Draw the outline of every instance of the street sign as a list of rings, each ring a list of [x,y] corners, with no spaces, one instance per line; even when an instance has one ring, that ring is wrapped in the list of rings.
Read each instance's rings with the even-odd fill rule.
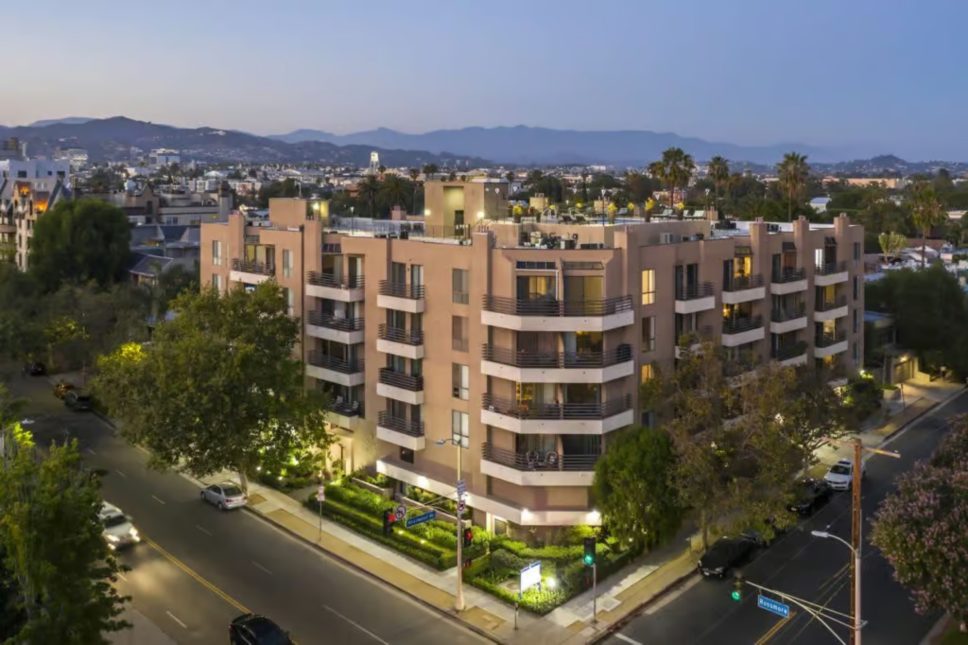
[[[539,585],[541,582],[541,561],[535,561],[520,570],[520,580],[519,589],[521,593],[533,586]]]
[[[465,511],[466,507],[465,501],[462,499],[458,502],[457,507],[457,509],[458,513],[462,513]]]
[[[325,486],[321,484],[318,487],[316,495],[316,500],[319,502],[325,502]]]
[[[436,511],[432,510],[419,515],[407,519],[405,525],[408,528],[426,522],[430,521],[435,519],[436,515]]]
[[[396,507],[395,514],[397,520],[401,520],[405,517],[406,513],[406,508],[402,503]]]
[[[790,606],[774,599],[764,596],[761,593],[757,598],[757,606],[760,608],[784,618],[788,617],[790,613]]]
[[[461,479],[457,481],[456,488],[458,497],[463,497],[466,492],[466,484],[465,480]]]

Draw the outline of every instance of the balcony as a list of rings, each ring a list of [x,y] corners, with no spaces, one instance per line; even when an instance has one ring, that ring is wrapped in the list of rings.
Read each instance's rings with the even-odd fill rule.
[[[275,268],[274,264],[241,259],[235,259],[232,260],[229,278],[230,282],[235,282],[254,285],[259,284],[275,276]]]
[[[723,304],[737,304],[750,301],[761,300],[765,297],[766,292],[762,275],[750,275],[746,276],[733,276],[728,280],[724,282],[722,296]]]
[[[678,285],[675,294],[675,313],[680,314],[690,314],[715,308],[715,300],[713,287],[712,283],[704,282],[704,283],[684,285]]]
[[[487,295],[483,299],[481,324],[521,331],[575,332],[580,331],[606,331],[630,325],[635,321],[631,296],[620,296],[601,300],[563,301],[547,298],[518,299]]]
[[[306,332],[308,336],[350,345],[364,342],[364,320],[360,318],[350,318],[340,317],[327,313],[314,310],[309,312],[306,321]]]
[[[359,401],[344,401],[341,397],[337,397],[328,412],[327,419],[331,424],[350,431],[354,431],[359,427],[361,420],[362,406]]]
[[[771,352],[771,358],[777,361],[783,366],[793,366],[802,365],[807,362],[807,344],[801,340],[797,342],[779,346],[774,348]]]
[[[358,302],[364,300],[364,276],[351,276],[345,280],[340,276],[325,272],[309,271],[306,275],[306,294],[313,297],[322,298],[342,302]]]
[[[721,342],[723,346],[730,347],[734,347],[761,340],[765,337],[765,332],[762,316],[751,316],[753,317],[732,318],[724,319],[723,322]]]
[[[423,313],[425,306],[425,290],[423,285],[418,285],[384,280],[379,283],[377,303],[379,307],[415,313]]]
[[[753,356],[745,354],[735,358],[727,359],[723,365],[723,373],[731,381],[731,385],[737,385],[743,382],[744,379],[752,375],[755,370],[762,364]]]
[[[847,351],[848,345],[846,334],[842,331],[834,333],[820,334],[815,339],[815,348],[814,353],[816,358],[825,358],[839,354]]]
[[[631,399],[628,395],[600,403],[548,403],[520,402],[484,394],[482,398],[481,423],[521,434],[571,434],[600,435],[632,424],[634,420]]]
[[[848,314],[847,300],[846,296],[842,296],[828,300],[818,300],[815,305],[814,320],[818,322],[830,321],[839,318],[846,317]]]
[[[781,295],[803,291],[807,290],[807,282],[805,269],[801,268],[785,267],[772,272],[770,292],[775,295]]]
[[[601,454],[586,454],[582,455],[568,454],[560,455],[556,452],[540,453],[536,452],[524,453],[496,447],[489,443],[483,443],[482,450],[481,473],[522,486],[590,486],[594,477],[594,467]]]
[[[408,403],[412,405],[421,405],[424,401],[424,382],[422,376],[415,376],[396,371],[390,368],[381,368],[379,372],[379,379],[377,385],[377,394],[386,398],[390,398]]]
[[[380,324],[378,330],[377,351],[405,357],[416,360],[424,358],[424,340],[422,331],[414,331],[390,326],[386,324]]]
[[[773,309],[771,313],[770,332],[776,334],[782,334],[806,328],[807,322],[804,302],[794,304]]]
[[[632,375],[634,371],[631,347],[623,344],[614,350],[606,352],[547,352],[515,351],[486,344],[482,348],[481,374],[518,382],[537,383],[603,383]]]
[[[846,367],[838,361],[831,365],[825,365],[822,369],[824,378],[828,386],[834,388],[839,388],[845,386],[848,382],[848,375]]]
[[[847,264],[844,260],[840,262],[829,262],[815,266],[814,284],[821,287],[846,282],[848,278]]]
[[[324,354],[314,350],[309,353],[306,369],[306,375],[321,380],[349,387],[360,385],[365,382],[364,366],[362,360],[346,359]]]
[[[378,439],[412,450],[422,450],[425,446],[424,423],[393,416],[386,411],[381,411],[378,416],[376,435]]]

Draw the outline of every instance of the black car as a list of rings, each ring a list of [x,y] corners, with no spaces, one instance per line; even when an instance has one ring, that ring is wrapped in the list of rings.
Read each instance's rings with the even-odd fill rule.
[[[809,478],[799,481],[796,487],[794,500],[788,507],[789,510],[802,516],[806,516],[811,514],[821,506],[830,500],[832,493],[832,489],[825,481]]]
[[[65,405],[69,408],[75,411],[90,411],[93,406],[92,399],[90,395],[76,392],[72,390],[67,393],[64,398]]]
[[[229,626],[229,637],[231,645],[293,645],[290,635],[284,630],[271,620],[263,616],[249,613],[241,615],[234,619]]]
[[[30,375],[35,376],[42,376],[47,374],[46,366],[40,362],[33,362],[26,365],[26,370]]]
[[[745,561],[757,547],[756,541],[747,535],[737,537],[723,537],[716,541],[702,557],[698,564],[698,569],[703,576],[710,577],[725,578],[730,569]]]

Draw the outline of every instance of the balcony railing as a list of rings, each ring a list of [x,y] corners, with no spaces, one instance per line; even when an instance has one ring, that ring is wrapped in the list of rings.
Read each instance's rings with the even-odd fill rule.
[[[723,366],[724,375],[728,377],[735,377],[753,371],[759,366],[759,362],[751,357],[744,356],[736,358],[727,359]]]
[[[847,304],[847,300],[846,296],[841,296],[830,300],[822,299],[818,300],[815,305],[815,310],[819,312],[824,312],[829,311],[846,306]]]
[[[763,326],[763,321],[762,316],[750,316],[752,317],[730,318],[724,319],[722,330],[723,334],[737,334],[759,328]]]
[[[318,352],[314,350],[309,353],[309,364],[318,367],[347,374],[352,374],[362,372],[364,368],[364,364],[362,360],[356,359],[348,359],[336,357]]]
[[[236,271],[271,276],[275,276],[275,268],[274,264],[255,261],[252,260],[232,259],[232,269]]]
[[[504,415],[520,419],[550,420],[555,419],[604,419],[625,411],[631,408],[631,399],[629,395],[599,403],[595,402],[585,403],[546,403],[517,401],[493,396],[487,393],[482,396],[483,409],[492,410]]]
[[[757,274],[755,275],[733,276],[724,281],[723,291],[731,292],[761,287],[765,284],[762,275]]]
[[[772,283],[788,283],[803,280],[806,278],[806,273],[804,268],[785,267],[778,270],[774,270],[772,274]]]
[[[708,282],[702,282],[704,283],[681,285],[677,285],[675,292],[675,299],[681,301],[695,300],[702,298],[709,297],[714,295],[714,291],[712,283]]]
[[[379,283],[379,295],[398,297],[416,300],[425,298],[425,292],[424,285],[418,285],[395,282],[384,280]]]
[[[592,471],[601,454],[560,454],[554,451],[539,452],[541,451],[520,452],[496,447],[486,441],[482,446],[483,459],[522,471]]]
[[[379,372],[379,382],[383,384],[415,392],[423,391],[424,387],[423,376],[416,376],[398,372],[390,368],[381,368]]]
[[[382,427],[414,437],[420,437],[424,436],[424,423],[421,421],[414,421],[392,415],[386,411],[380,411],[378,415],[378,425]]]
[[[359,416],[362,412],[362,404],[358,401],[343,401],[338,398],[331,406],[331,412],[342,416],[351,417]]]
[[[364,330],[364,319],[360,318],[353,318],[339,317],[323,312],[311,310],[307,318],[308,323],[312,325],[346,332],[359,331]]]
[[[517,299],[490,295],[485,295],[483,301],[483,308],[490,312],[519,316],[565,317],[572,316],[605,316],[632,309],[632,300],[630,296],[621,296],[600,300],[570,301],[561,301],[550,298]]]
[[[307,274],[307,283],[313,285],[341,289],[351,289],[364,287],[365,281],[363,275],[351,276],[345,279],[338,275],[326,272],[309,271]]]
[[[845,260],[840,262],[829,262],[817,265],[815,269],[816,275],[830,275],[847,271],[847,264]]]
[[[378,330],[378,337],[381,339],[415,346],[423,344],[423,335],[422,331],[415,331],[389,326],[386,324],[380,324]]]
[[[815,339],[815,347],[828,347],[846,340],[846,333],[842,331],[838,331],[833,333],[828,333],[818,334]]]
[[[521,368],[601,368],[632,360],[631,346],[623,344],[614,350],[603,352],[557,352],[515,351],[508,349],[485,344],[482,347],[482,359]]]
[[[773,309],[771,315],[771,320],[774,322],[784,322],[804,317],[805,315],[805,306],[802,302],[795,305],[790,305]]]
[[[774,348],[771,352],[771,357],[775,360],[782,361],[790,359],[804,354],[806,350],[806,343],[802,341],[779,346]]]

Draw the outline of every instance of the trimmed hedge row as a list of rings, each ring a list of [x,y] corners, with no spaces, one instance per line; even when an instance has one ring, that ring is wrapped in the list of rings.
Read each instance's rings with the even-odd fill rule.
[[[471,579],[470,584],[485,591],[510,604],[520,603],[520,607],[537,615],[544,615],[550,612],[568,600],[570,596],[560,587],[552,590],[544,589],[540,591],[535,588],[529,589],[519,598],[517,594],[482,577],[478,576]]]

